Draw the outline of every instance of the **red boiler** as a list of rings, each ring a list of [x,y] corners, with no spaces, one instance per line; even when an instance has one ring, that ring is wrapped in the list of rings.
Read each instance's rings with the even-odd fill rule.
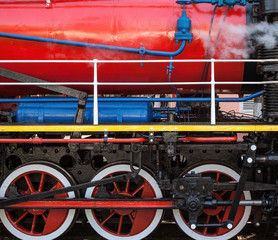
[[[0,24],[1,32],[30,36],[108,45],[133,48],[143,47],[150,50],[173,52],[180,48],[180,43],[176,43],[175,36],[177,21],[182,13],[182,6],[177,4],[175,0],[105,0],[79,0],[73,1],[53,0],[51,6],[47,6],[46,1],[6,1],[0,0]],[[141,59],[140,54],[66,45],[0,37],[0,60],[78,60],[111,59],[117,60],[130,59]],[[1,63],[0,67],[52,82],[93,82],[93,64],[72,63]],[[145,63],[143,67],[138,63],[100,63],[98,67],[98,78],[100,82],[168,82],[167,63]],[[246,7],[236,6],[229,11],[223,24],[226,7],[216,8],[211,35],[211,47],[222,25],[225,30],[221,34],[216,46],[214,58],[240,58],[232,50],[232,48],[244,48],[244,32],[233,44],[226,42],[234,37],[229,35],[228,26],[246,25]],[[173,59],[204,59],[206,50],[210,24],[214,7],[209,4],[194,4],[186,6],[186,12],[192,23],[193,40],[191,44],[187,44],[183,52]],[[202,74],[204,63],[174,63],[171,81],[175,82],[190,81],[199,82]],[[172,93],[173,89],[169,86],[153,86],[101,86],[100,93],[136,94],[143,93]],[[243,81],[244,69],[244,63],[216,63],[216,81]],[[11,96],[44,93],[43,89],[28,87],[8,87],[1,87],[0,96],[6,97]],[[217,93],[234,93],[240,91],[241,85],[223,85],[217,87]],[[182,94],[190,94],[195,92],[198,86],[179,86],[178,91]],[[91,93],[94,89],[87,86],[74,86],[74,88]],[[163,57],[144,55],[143,59],[170,59]],[[0,82],[13,81],[1,77]]]

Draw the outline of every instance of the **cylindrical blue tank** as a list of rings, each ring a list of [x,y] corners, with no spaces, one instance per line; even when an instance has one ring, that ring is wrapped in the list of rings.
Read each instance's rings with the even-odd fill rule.
[[[38,103],[35,102],[31,103],[19,103],[16,115],[17,122],[24,123],[73,123],[75,116],[77,108],[77,103],[60,103],[62,102],[55,103],[51,102]],[[99,102],[99,123],[141,123],[152,122],[155,117],[156,117],[153,112],[152,104],[147,102]],[[93,123],[93,103],[88,101],[86,108],[84,120],[85,123]]]

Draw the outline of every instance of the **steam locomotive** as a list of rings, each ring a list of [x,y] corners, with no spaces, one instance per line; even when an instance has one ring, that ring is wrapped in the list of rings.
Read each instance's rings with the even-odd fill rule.
[[[194,239],[229,239],[238,235],[249,221],[255,226],[274,224],[277,236],[278,125],[278,70],[277,66],[278,44],[274,30],[278,21],[278,0],[98,0],[16,0],[12,1],[0,0],[0,218],[3,225],[15,238],[40,240],[58,238],[64,234],[80,219],[89,223],[94,230],[105,239],[142,239],[150,235],[163,220],[175,222],[185,234]],[[239,116],[232,111],[226,112],[221,109],[221,102],[243,102],[253,98],[262,107],[260,116]]]

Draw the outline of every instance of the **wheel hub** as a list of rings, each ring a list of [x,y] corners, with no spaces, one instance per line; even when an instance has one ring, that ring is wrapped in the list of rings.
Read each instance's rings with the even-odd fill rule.
[[[48,210],[41,209],[29,209],[27,210],[30,214],[38,216],[40,215],[42,215]]]

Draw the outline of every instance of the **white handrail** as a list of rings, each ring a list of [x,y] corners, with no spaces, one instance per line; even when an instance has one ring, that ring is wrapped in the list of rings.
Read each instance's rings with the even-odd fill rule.
[[[128,85],[132,86],[147,85],[153,86],[158,85],[211,85],[211,116],[210,121],[212,125],[216,123],[215,94],[215,85],[228,85],[244,85],[242,84],[252,85],[278,84],[278,81],[245,82],[219,82],[215,81],[215,63],[241,63],[246,62],[253,63],[257,63],[278,62],[278,59],[181,59],[175,60],[171,59],[163,60],[99,60],[96,59],[92,60],[0,60],[0,63],[89,63],[93,64],[94,72],[93,86],[94,88],[94,111],[93,124],[98,126],[98,86],[115,85]],[[179,63],[202,63],[207,62],[211,63],[211,81],[209,82],[142,82],[98,82],[97,69],[99,63],[170,63],[168,62]],[[79,86],[84,85],[92,86],[92,82],[60,82],[38,83],[27,82],[21,83],[1,82],[0,86],[39,86],[72,85],[72,86],[79,85]]]
[[[98,125],[99,121],[98,120],[98,87],[97,70],[97,61],[95,58],[94,63],[94,79],[93,83],[94,87],[94,98],[93,107],[94,105],[93,110],[93,123],[94,125]]]
[[[215,63],[214,59],[211,59],[211,82],[210,80],[211,86],[211,116],[210,121],[212,125],[215,125],[216,123],[216,117],[215,100]]]

